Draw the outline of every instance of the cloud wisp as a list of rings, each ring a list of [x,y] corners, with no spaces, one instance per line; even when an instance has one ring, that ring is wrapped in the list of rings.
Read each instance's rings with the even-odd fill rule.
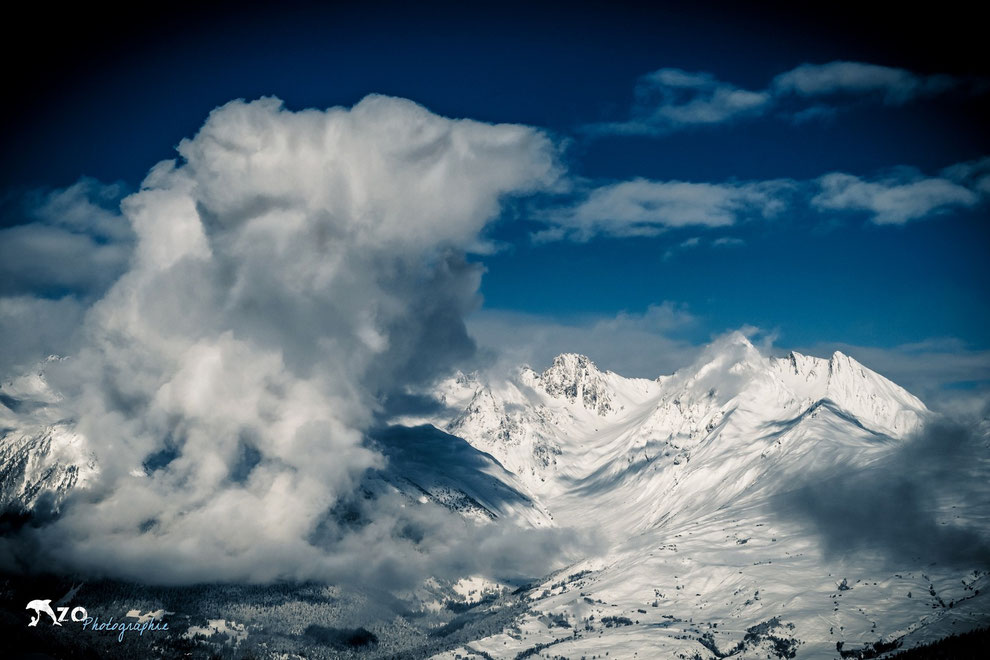
[[[834,61],[824,64],[804,64],[775,76],[765,90],[749,90],[718,79],[714,74],[706,72],[690,72],[675,68],[663,68],[640,77],[634,89],[635,100],[627,120],[592,124],[584,127],[590,135],[662,135],[685,129],[717,125],[774,114],[794,122],[825,115],[857,103],[874,102],[895,106],[953,91],[966,85],[966,81],[946,75],[919,75],[903,69],[850,61]]]
[[[757,116],[764,113],[773,100],[770,92],[746,90],[719,80],[713,74],[702,72],[689,72],[674,68],[664,68],[642,76],[637,82],[634,93],[635,100],[629,121],[593,125],[589,127],[590,132],[635,135],[660,134],[692,126],[709,126],[749,116]]]
[[[744,219],[773,217],[785,209],[787,193],[793,184],[786,180],[737,183],[713,183],[636,179],[592,188],[576,205],[550,211],[543,216],[553,227],[533,236],[536,241],[567,240],[586,241],[598,235],[618,237],[654,236],[670,228],[693,227],[717,228],[730,226]]]
[[[846,61],[835,61],[825,64],[803,64],[774,78],[771,84],[772,94],[777,98],[790,94],[806,98],[832,97],[842,95],[857,97],[876,96],[888,105],[901,105],[926,96],[932,96],[949,91],[961,84],[958,79],[944,74],[926,75],[916,74],[906,70],[866,63]]]
[[[590,187],[570,205],[546,210],[533,216],[549,226],[533,235],[535,242],[562,240],[584,242],[598,236],[616,237],[655,236],[672,229],[691,227],[707,230],[720,230],[747,222],[780,218],[793,209],[808,209],[821,215],[860,214],[876,225],[900,225],[954,211],[971,209],[985,202],[990,192],[990,159],[985,159],[953,165],[932,176],[927,176],[913,168],[901,167],[875,177],[865,177],[839,172],[828,173],[816,179],[800,181],[788,179],[714,183],[636,179]],[[713,240],[712,245],[733,245],[732,239],[726,237]]]
[[[366,433],[387,393],[429,382],[475,352],[462,319],[477,306],[481,268],[464,259],[487,223],[499,215],[502,199],[550,187],[559,176],[555,145],[540,131],[522,126],[446,119],[406,100],[371,95],[352,108],[290,112],[276,98],[231,102],[213,111],[196,136],[180,142],[178,160],[163,161],[150,170],[139,191],[122,199],[119,212],[76,214],[79,204],[65,197],[88,191],[71,189],[45,206],[53,221],[20,232],[87,232],[103,235],[102,244],[130,240],[126,256],[106,271],[120,274],[92,306],[74,309],[79,329],[68,339],[70,358],[46,364],[45,376],[59,398],[52,419],[69,420],[99,469],[96,478],[67,501],[59,518],[35,532],[43,547],[60,548],[58,559],[70,567],[159,582],[338,578],[365,561],[364,547],[344,530],[320,535],[336,541],[324,546],[314,540],[315,529],[327,530],[329,511],[356,488],[368,470],[384,466],[384,457],[366,442]],[[415,542],[390,533],[401,508],[382,505],[382,514],[361,532],[382,543],[379,556],[418,556]],[[72,251],[47,244],[53,281],[77,281]],[[23,307],[44,297],[25,289],[20,303],[6,298],[0,311],[36,321]],[[4,328],[4,342],[29,344],[24,325]],[[429,513],[440,530],[456,523]],[[97,292],[103,281],[82,284]]]
[[[857,211],[867,213],[874,224],[902,224],[948,211],[954,208],[971,208],[980,201],[980,193],[944,177],[925,177],[914,171],[905,171],[897,174],[872,181],[844,173],[829,173],[818,180],[819,192],[810,200],[811,206],[821,211]]]
[[[135,235],[129,223],[119,212],[119,203],[124,191],[120,185],[104,185],[94,180],[85,178],[65,189],[33,192],[8,205],[6,222],[13,225],[0,230],[0,325],[4,347],[0,355],[0,373],[9,374],[18,368],[24,369],[53,353],[74,351],[73,340],[86,308],[101,296],[127,269],[135,243]]]
[[[564,352],[573,352],[591,356],[600,367],[628,376],[654,378],[660,374],[671,373],[689,363],[701,348],[686,337],[700,324],[697,318],[684,306],[669,301],[649,306],[643,313],[623,312],[613,316],[587,316],[579,318],[556,318],[550,315],[532,314],[501,310],[481,310],[468,317],[467,322],[472,336],[477,339],[483,358],[487,358],[494,374],[504,374],[521,364],[527,364],[535,368],[551,364],[554,357]]]
[[[68,188],[27,195],[17,212],[20,222],[0,230],[0,297],[27,294],[56,298],[71,294],[83,299],[93,300],[101,295],[126,269],[134,241],[134,233],[117,208],[124,191],[120,185],[105,186],[91,179],[83,179]]]

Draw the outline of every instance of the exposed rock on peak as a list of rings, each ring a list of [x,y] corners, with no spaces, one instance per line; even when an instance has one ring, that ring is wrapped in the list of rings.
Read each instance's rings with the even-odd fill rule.
[[[564,353],[555,358],[552,365],[539,376],[539,383],[546,392],[554,397],[565,398],[582,403],[584,407],[601,415],[605,415],[612,411],[612,397],[608,389],[605,376],[589,358],[583,355],[568,353]]]

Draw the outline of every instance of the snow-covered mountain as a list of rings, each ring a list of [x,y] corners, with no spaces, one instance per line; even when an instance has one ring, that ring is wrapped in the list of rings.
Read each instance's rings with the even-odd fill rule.
[[[869,654],[893,639],[906,646],[952,632],[955,618],[986,621],[990,606],[978,593],[988,575],[936,567],[921,560],[894,572],[874,555],[853,560],[827,556],[815,531],[797,516],[786,516],[788,495],[809,483],[861,472],[866,480],[934,415],[917,397],[838,351],[826,359],[793,353],[781,358],[765,357],[738,332],[716,342],[690,367],[655,380],[629,379],[599,369],[585,356],[563,354],[542,374],[523,367],[511,378],[493,382],[461,375],[441,387],[448,404],[459,404],[460,412],[437,424],[499,460],[525,484],[560,525],[597,530],[609,549],[534,588],[531,614],[513,630],[475,642],[470,648],[503,658],[541,644],[564,656],[657,657],[836,657],[839,642],[848,654]],[[948,510],[932,512],[946,525],[961,514]],[[546,620],[566,621],[570,627],[547,626]]]
[[[447,404],[468,402],[454,418],[437,424],[494,456],[538,493],[573,483],[631,474],[647,467],[652,474],[671,469],[691,473],[687,465],[696,454],[717,463],[730,460],[739,450],[763,456],[805,428],[824,425],[827,419],[857,427],[853,434],[873,439],[868,446],[903,437],[917,428],[929,412],[922,402],[908,392],[839,352],[827,360],[793,353],[784,358],[765,358],[739,333],[709,348],[696,364],[673,375],[651,380],[626,378],[600,370],[585,356],[561,354],[543,374],[524,366],[514,378],[490,384],[461,375],[442,386]],[[819,454],[840,451],[836,445],[817,449]],[[787,461],[797,457],[789,450]]]
[[[889,644],[914,645],[987,622],[990,614],[985,566],[939,565],[927,557],[894,561],[869,548],[854,555],[833,553],[797,504],[808,485],[878,478],[915,433],[937,417],[907,391],[839,351],[826,359],[793,353],[781,358],[764,356],[740,333],[717,340],[689,367],[654,380],[628,378],[600,369],[586,356],[563,353],[542,373],[524,366],[505,379],[459,374],[437,386],[444,413],[378,431],[370,441],[387,460],[364,488],[387,488],[417,502],[435,502],[483,524],[499,519],[523,526],[577,528],[596,536],[599,549],[562,572],[504,592],[511,602],[485,600],[471,617],[519,612],[509,623],[449,652],[449,657],[511,657],[540,650],[567,657],[747,657],[874,657]],[[0,387],[2,504],[29,509],[44,496],[49,506],[100,473],[71,424],[57,418],[57,395],[47,388],[42,371]],[[932,503],[933,524],[950,527],[965,519],[986,531],[988,523],[978,498],[966,511],[966,502]],[[986,471],[987,461],[970,467]]]
[[[45,378],[43,363],[37,370],[0,384],[0,509],[14,509],[31,510],[40,504],[55,509],[68,493],[78,487],[85,487],[98,473],[99,469],[87,446],[86,439],[76,432],[70,422],[61,418],[58,408],[60,396],[50,388]],[[53,356],[47,362],[60,359]]]

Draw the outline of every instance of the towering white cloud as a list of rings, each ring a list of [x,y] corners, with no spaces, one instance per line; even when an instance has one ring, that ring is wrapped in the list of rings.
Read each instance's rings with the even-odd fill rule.
[[[364,471],[383,460],[363,439],[384,394],[429,380],[474,351],[461,317],[476,306],[480,271],[463,253],[479,243],[483,226],[498,215],[502,198],[547,187],[558,177],[554,144],[534,128],[442,118],[409,101],[372,95],[350,109],[286,111],[278,100],[234,101],[214,111],[196,136],[179,144],[180,160],[160,162],[120,208],[137,238],[128,269],[87,313],[74,356],[49,366],[47,377],[63,399],[58,411],[85,437],[100,469],[98,480],[65,508],[60,520],[39,532],[71,564],[138,578],[150,569],[158,581],[330,576],[348,562],[311,538],[330,508],[353,488]]]

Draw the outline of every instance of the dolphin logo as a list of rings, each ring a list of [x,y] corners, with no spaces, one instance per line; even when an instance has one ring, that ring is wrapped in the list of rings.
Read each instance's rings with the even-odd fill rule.
[[[27,604],[26,609],[31,609],[35,610],[34,618],[29,622],[28,626],[36,626],[40,619],[42,613],[48,614],[52,619],[53,625],[61,626],[51,605],[51,599],[47,599],[45,600],[32,600]]]

